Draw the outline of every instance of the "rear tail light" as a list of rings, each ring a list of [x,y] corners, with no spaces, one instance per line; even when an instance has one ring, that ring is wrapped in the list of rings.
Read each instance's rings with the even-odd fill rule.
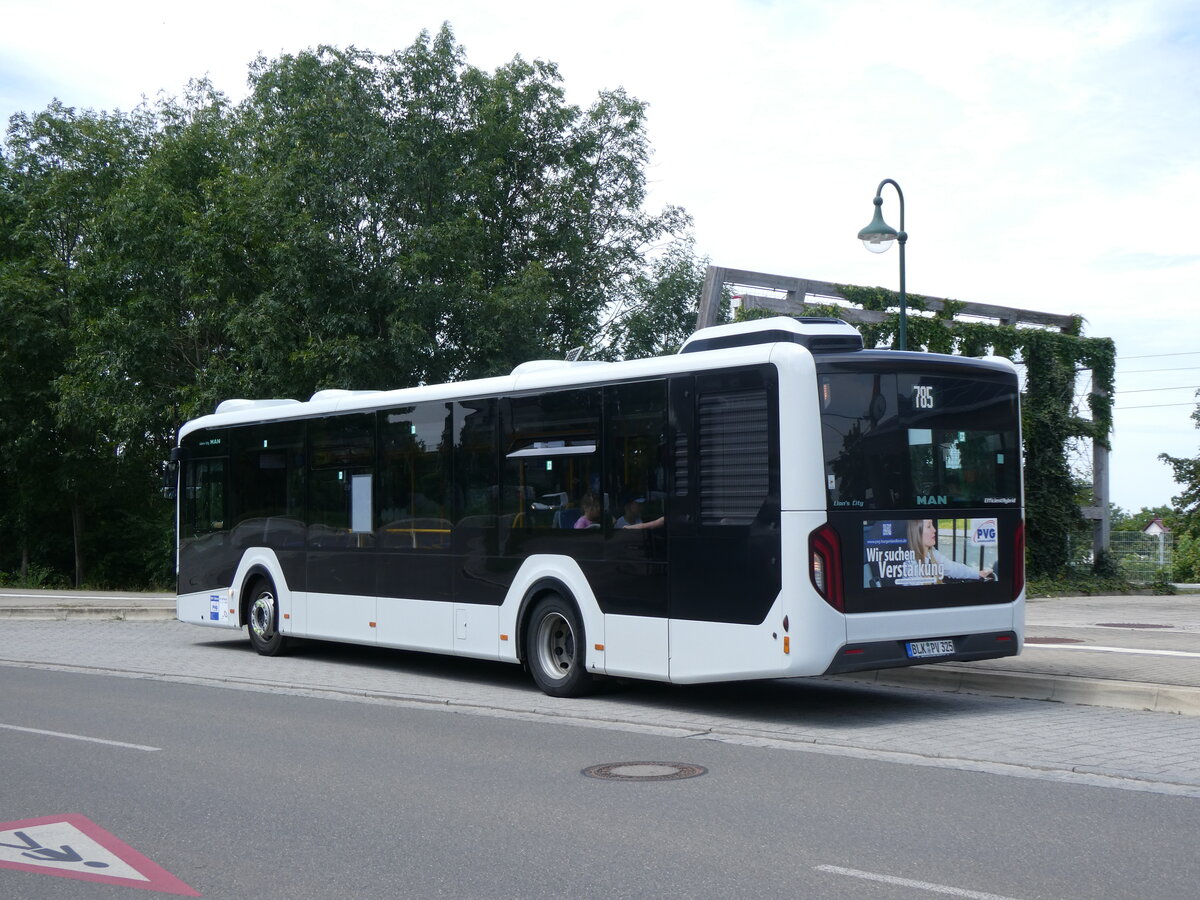
[[[810,573],[813,585],[825,601],[832,607],[840,612],[844,612],[844,593],[842,576],[840,539],[836,531],[827,523],[810,533],[809,542],[811,566]]]
[[[1024,589],[1025,585],[1025,524],[1023,519],[1017,523],[1013,548],[1013,599],[1016,600]]]

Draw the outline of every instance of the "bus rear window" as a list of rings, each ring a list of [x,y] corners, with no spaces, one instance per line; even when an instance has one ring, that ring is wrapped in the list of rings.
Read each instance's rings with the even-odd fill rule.
[[[1015,506],[1019,504],[1020,458],[1017,387],[1014,379],[992,379],[914,372],[839,372],[821,374],[819,381],[826,488],[831,509],[911,509],[928,506],[957,508]]]

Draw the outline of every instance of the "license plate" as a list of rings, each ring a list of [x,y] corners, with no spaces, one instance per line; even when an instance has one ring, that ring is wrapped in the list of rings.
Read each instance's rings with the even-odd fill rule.
[[[915,641],[906,643],[906,650],[909,658],[925,658],[947,656],[955,654],[955,648],[953,640],[931,640],[927,641]]]

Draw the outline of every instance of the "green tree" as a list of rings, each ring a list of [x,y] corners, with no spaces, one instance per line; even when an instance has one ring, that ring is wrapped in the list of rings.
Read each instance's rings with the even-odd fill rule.
[[[56,102],[35,117],[19,114],[11,118],[7,134],[5,175],[7,223],[0,324],[13,338],[0,377],[16,413],[5,423],[5,468],[14,488],[5,521],[16,530],[22,555],[20,567],[26,570],[39,519],[67,520],[75,584],[83,583],[89,535],[104,535],[102,522],[88,530],[87,521],[111,508],[108,493],[121,479],[113,445],[93,423],[74,417],[62,403],[61,380],[70,365],[79,334],[88,327],[92,296],[89,289],[88,262],[96,226],[109,198],[145,155],[145,119],[139,114],[79,112]]]
[[[1140,531],[1155,518],[1160,518],[1170,528],[1174,528],[1177,523],[1177,513],[1172,507],[1165,505],[1153,507],[1141,507],[1137,512],[1127,512],[1119,506],[1113,505],[1110,508],[1110,526],[1112,531],[1124,531],[1129,532]]]
[[[1191,584],[1200,582],[1200,536],[1189,532],[1176,533],[1174,552],[1174,563],[1171,575],[1173,581],[1180,583],[1187,583]]]
[[[0,566],[25,570],[40,564],[74,573],[75,582],[136,584],[164,580],[169,569],[169,508],[150,501],[177,425],[232,396],[306,396],[314,389],[383,387],[503,373],[519,362],[598,340],[615,309],[636,312],[645,321],[624,328],[625,345],[659,351],[649,338],[649,310],[673,305],[668,329],[682,334],[684,284],[696,271],[689,254],[670,249],[647,271],[646,254],[681,237],[689,222],[681,210],[645,211],[645,105],[620,91],[604,92],[586,109],[567,103],[554,65],[517,59],[489,73],[468,65],[448,26],[389,56],[327,47],[252,64],[249,98],[235,106],[204,80],[190,84],[184,94],[125,114],[80,112],[56,103],[39,115],[14,117],[0,159],[0,327],[15,337],[0,347],[2,507]]]
[[[40,289],[39,264],[27,220],[26,201],[19,172],[7,153],[0,153],[0,332],[5,336],[0,342],[0,498],[1,569],[15,569],[22,580],[28,577],[32,559],[48,555],[40,537],[48,532],[48,500],[55,497],[52,478],[43,461],[53,430],[53,395],[51,388],[63,347],[62,334],[44,314],[45,293]]]
[[[630,277],[619,300],[610,311],[610,319],[599,338],[605,346],[593,348],[593,355],[623,358],[643,358],[675,353],[695,329],[699,298],[704,286],[707,260],[696,257],[692,238],[688,236],[675,241],[640,271]]]
[[[588,110],[566,104],[559,74],[553,64],[517,58],[490,74],[468,65],[448,26],[432,36],[424,33],[409,49],[385,56],[326,47],[253,65],[251,95],[240,110],[245,196],[253,198],[249,230],[270,256],[262,262],[272,275],[231,317],[230,334],[248,373],[275,392],[299,396],[316,387],[376,387],[490,375],[507,371],[518,362],[593,341],[608,302],[641,270],[646,248],[681,231],[688,219],[678,209],[646,214],[644,168],[648,155],[643,104],[618,91],[603,93]]]
[[[1168,523],[1176,535],[1175,562],[1173,576],[1176,581],[1192,583],[1200,581],[1200,455],[1193,457],[1174,457],[1163,452],[1158,458],[1171,467],[1175,481],[1182,487],[1182,491],[1172,498],[1174,514]],[[1190,415],[1200,428],[1200,405]]]
[[[1175,481],[1184,488],[1180,494],[1172,498],[1179,525],[1186,531],[1200,534],[1200,456],[1192,457],[1174,457],[1162,452],[1158,458],[1171,467]],[[1200,428],[1200,405],[1190,416]]]
[[[212,410],[213,401],[237,384],[227,336],[229,311],[254,288],[240,260],[250,248],[242,240],[241,220],[230,212],[229,189],[232,117],[228,101],[206,82],[193,82],[182,100],[165,99],[148,113],[151,130],[147,157],[108,198],[103,214],[96,221],[86,261],[89,300],[86,328],[80,331],[70,369],[61,381],[63,409],[77,420],[99,426],[127,454],[141,455],[147,460],[165,460],[180,421]]]

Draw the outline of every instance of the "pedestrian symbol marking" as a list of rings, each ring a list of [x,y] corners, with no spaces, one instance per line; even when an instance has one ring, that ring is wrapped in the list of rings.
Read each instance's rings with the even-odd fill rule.
[[[84,816],[77,814],[63,814],[0,824],[0,869],[12,869],[194,897],[202,895]]]

